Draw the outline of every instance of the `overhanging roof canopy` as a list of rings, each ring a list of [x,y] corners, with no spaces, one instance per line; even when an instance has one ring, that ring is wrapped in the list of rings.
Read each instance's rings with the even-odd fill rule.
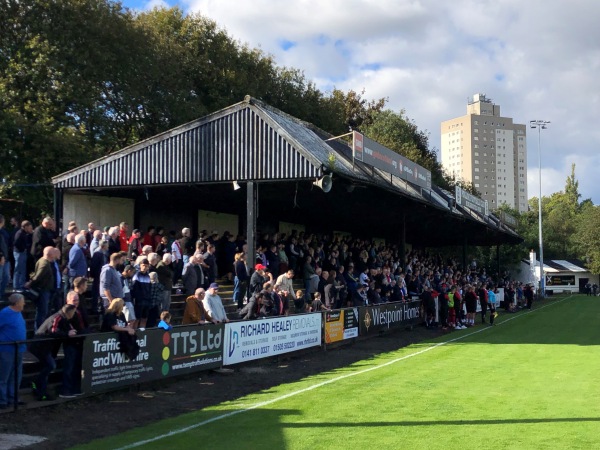
[[[409,217],[414,235],[419,233],[420,220],[427,232],[423,232],[423,240],[428,239],[436,245],[463,243],[462,235],[468,236],[470,243],[482,245],[521,242],[521,238],[492,215],[485,217],[455,203],[453,194],[433,186],[431,190],[427,190],[352,158],[352,150],[346,143],[339,140],[330,140],[332,136],[312,125],[290,116],[251,97],[247,97],[244,101],[202,118],[170,130],[55,177],[52,181],[56,189],[79,190],[120,188],[123,192],[144,187],[177,186],[196,185],[237,181],[276,182],[314,180],[329,172],[334,176],[334,184],[344,183],[348,187],[361,186],[370,188],[364,194],[375,203],[378,197],[387,198],[386,205],[379,205],[387,214],[396,215],[390,222],[398,223],[397,215],[402,213]],[[336,207],[352,208],[360,195],[356,194],[354,199],[337,194]],[[387,192],[387,196],[378,196],[375,192],[382,189]],[[440,224],[448,222],[436,233],[438,219]],[[271,194],[273,199],[278,193],[275,189]]]

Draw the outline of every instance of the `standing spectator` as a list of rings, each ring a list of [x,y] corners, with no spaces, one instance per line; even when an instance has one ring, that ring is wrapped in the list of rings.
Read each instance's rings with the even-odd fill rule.
[[[207,292],[203,301],[203,305],[206,312],[206,316],[208,321],[214,323],[225,323],[229,322],[225,310],[218,292],[219,287],[218,284],[213,282],[209,286],[208,292]]]
[[[196,324],[206,324],[206,313],[204,309],[203,302],[205,295],[205,290],[202,288],[198,288],[193,295],[186,297],[186,303],[182,323],[183,325]]]
[[[95,230],[89,245],[90,256],[93,257],[93,256],[96,251],[100,246],[100,242],[105,239],[102,238],[103,234],[100,230]],[[106,239],[107,245],[107,252],[108,250],[108,239]]]
[[[62,339],[67,338],[71,335],[75,335],[75,330],[72,330],[69,322],[75,314],[76,308],[72,305],[65,305],[61,310],[47,318],[35,333],[34,339],[29,346],[29,351],[38,359],[41,366],[38,375],[32,385],[34,395],[38,401],[47,401],[55,399],[47,393],[48,378],[50,374],[56,367],[56,358],[62,343]]]
[[[5,221],[4,216],[0,214],[0,301],[4,298],[6,289],[8,285],[10,277],[9,243],[9,235],[4,228]]]
[[[434,325],[435,315],[435,300],[432,294],[431,289],[428,285],[425,285],[421,297],[426,316],[426,327],[430,328]]]
[[[97,251],[93,254],[90,264],[90,275],[93,280],[92,287],[92,305],[97,305],[100,293],[100,275],[103,267],[109,263],[109,254],[108,250],[109,244],[107,241],[101,241]]]
[[[121,247],[119,237],[119,228],[117,227],[111,227],[108,232],[109,237],[108,242],[109,240],[109,257],[113,254],[121,251]]]
[[[293,282],[294,272],[292,269],[288,269],[285,273],[281,274],[276,280],[276,285],[280,286],[282,291],[288,291],[288,298],[295,302],[296,300],[296,295],[293,286]]]
[[[135,314],[141,328],[145,328],[149,315],[150,309],[152,306],[152,291],[151,282],[149,274],[149,262],[146,258],[140,261],[140,270],[134,275],[131,290],[131,295],[135,309]]]
[[[255,264],[255,271],[250,278],[249,287],[249,294],[250,296],[257,293],[262,291],[264,283],[267,281],[267,274],[270,279],[271,283],[273,280],[272,275],[265,272],[266,267],[261,264]]]
[[[475,322],[476,311],[477,305],[477,295],[473,286],[468,284],[466,288],[465,298],[465,302],[467,313],[467,326],[474,326]]]
[[[138,229],[134,229],[130,238],[128,248],[128,257],[130,260],[135,261],[137,257],[143,255],[143,248],[141,244],[141,233]]]
[[[313,275],[316,275],[315,269],[312,264],[312,257],[307,255],[303,270],[303,275],[305,287],[305,300],[308,305],[312,302],[311,294],[313,291],[311,290],[312,280]]]
[[[279,269],[280,261],[279,257],[279,253],[275,244],[271,244],[265,253],[265,256],[267,260],[267,266],[272,274],[275,279],[280,275]]]
[[[533,289],[531,283],[528,283],[523,291],[523,295],[526,301],[526,305],[527,309],[531,309],[532,308],[533,296],[534,296]]]
[[[156,266],[156,272],[157,272],[159,281],[164,287],[163,297],[161,305],[161,311],[169,311],[170,309],[172,289],[173,287],[173,271],[171,267],[171,253],[166,253],[162,256],[162,260],[159,261]]]
[[[202,256],[198,255],[193,255],[189,261],[186,265],[184,269],[183,277],[184,291],[186,294],[191,295],[200,287],[204,287],[205,280],[203,271],[200,265],[203,260]]]
[[[121,222],[119,226],[118,236],[119,238],[120,247],[120,251],[127,252],[128,252],[129,248],[129,240],[127,234],[128,233],[129,225],[125,222]]]
[[[218,271],[216,257],[215,253],[216,249],[213,244],[209,244],[207,248],[207,252],[203,255],[204,257],[204,263],[203,267],[206,268],[207,273],[208,283],[211,284],[215,282],[218,275]]]
[[[52,248],[53,260],[51,265],[53,270],[54,276],[54,290],[51,295],[49,304],[53,313],[58,312],[62,307],[64,303],[63,292],[64,292],[63,285],[68,283],[63,283],[63,277],[59,263],[61,259],[61,251],[57,248]],[[65,275],[66,278],[66,272]]]
[[[171,245],[172,263],[174,273],[173,278],[174,282],[177,282],[181,277],[185,266],[183,262],[183,255],[181,245],[178,239],[174,239]]]
[[[180,248],[184,265],[188,263],[190,258],[194,253],[194,244],[191,238],[191,233],[190,229],[186,227],[182,229],[182,237],[179,241]]]
[[[150,246],[152,249],[153,252],[155,248],[155,244],[154,237],[156,233],[155,228],[154,226],[149,226],[146,233],[143,238],[142,243],[143,246]]]
[[[162,305],[164,289],[164,286],[159,282],[158,275],[155,271],[149,271],[150,285],[150,299],[151,297],[150,308],[148,314],[148,319],[145,325],[150,328],[155,327],[159,320]]]
[[[22,358],[23,352],[27,349],[24,343],[17,346],[9,344],[0,345],[0,409],[5,409],[16,401],[20,404],[24,404],[18,400],[18,391],[14,390],[15,382],[20,387],[22,375]],[[24,341],[26,338],[26,325],[22,313],[25,304],[25,300],[22,294],[13,293],[9,298],[9,305],[0,311],[0,342]],[[15,350],[17,353],[15,358]],[[17,378],[15,381],[15,374]]]
[[[157,242],[155,249],[155,252],[160,256],[162,257],[165,253],[169,253],[168,238],[167,236],[157,236],[161,239]]]
[[[159,253],[158,249],[159,245],[163,242],[163,238],[165,238],[164,241],[164,245],[168,244],[168,239],[165,235],[164,232],[164,228],[160,226],[156,228],[156,233],[153,238],[154,240],[153,247],[157,253],[158,253],[162,256],[163,253]],[[164,250],[167,251],[169,250]]]
[[[48,308],[51,297],[56,289],[57,284],[55,268],[53,266],[56,256],[53,247],[48,246],[44,249],[42,257],[36,262],[35,271],[30,281],[26,283],[24,287],[28,289],[31,288],[38,292],[38,296],[35,301],[36,305],[35,329],[42,325],[48,314]]]
[[[100,284],[99,293],[102,303],[98,305],[99,308],[106,309],[112,302],[116,298],[123,298],[123,287],[120,274],[117,269],[118,267],[122,265],[124,257],[122,252],[112,253],[110,257],[110,262],[103,267],[100,274]]]
[[[237,305],[238,310],[243,308],[244,297],[247,293],[249,276],[248,275],[246,263],[246,254],[242,252],[235,254],[234,273],[235,271],[234,283],[233,300]]]
[[[87,277],[88,266],[84,251],[84,248],[86,244],[86,238],[82,235],[78,235],[76,239],[76,244],[70,249],[67,269],[68,267],[68,277],[69,289],[72,288],[74,278],[79,277]]]
[[[64,355],[63,366],[63,383],[61,387],[60,398],[73,398],[80,393],[82,347],[83,341],[77,338],[80,331],[83,332],[83,329],[78,330],[75,326],[79,327],[82,326],[77,315],[77,305],[79,298],[77,293],[70,291],[67,295],[67,304],[62,307],[60,311],[56,313],[46,320],[38,330],[36,334],[45,335],[62,338],[62,342]],[[45,395],[45,388],[43,392]]]
[[[487,287],[489,289],[487,293],[488,295],[488,303],[490,311],[490,325],[494,325],[494,321],[498,314],[496,311],[496,287],[492,285],[491,285]]]
[[[278,310],[278,315],[285,316],[289,316],[289,303],[290,293],[286,290],[282,289],[281,285],[275,284],[273,293],[273,297],[275,306]]]
[[[32,243],[31,252],[34,262],[37,262],[43,255],[44,249],[49,246],[54,247],[56,244],[55,225],[53,219],[49,217],[43,218],[42,224],[34,229],[32,237]]]
[[[486,323],[486,315],[488,307],[488,292],[486,288],[485,284],[482,283],[479,290],[478,291],[478,296],[480,301],[481,309],[481,315],[482,323]]]
[[[73,282],[73,292],[77,294],[77,298],[71,297],[71,299],[67,293],[66,304],[74,304],[77,308],[76,314],[74,320],[78,322],[76,328],[80,334],[90,332],[89,325],[89,318],[84,303],[84,295],[87,291],[88,283],[86,278],[78,277]]]
[[[277,246],[277,252],[279,260],[279,274],[283,274],[288,271],[289,267],[290,268],[289,264],[289,260],[284,247],[285,247],[283,242],[279,242]]]
[[[13,288],[18,290],[22,289],[26,281],[27,275],[27,269],[28,257],[31,251],[33,227],[29,221],[23,221],[20,228],[16,231],[13,246],[13,254],[15,262],[15,265],[13,277]]]

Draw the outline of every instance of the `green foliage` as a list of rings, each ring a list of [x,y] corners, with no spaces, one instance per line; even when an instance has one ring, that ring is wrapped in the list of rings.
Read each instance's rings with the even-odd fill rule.
[[[578,182],[575,176],[575,165],[573,164],[570,176],[566,179],[564,192],[558,192],[542,199],[544,259],[581,259],[587,263],[592,273],[600,273],[600,207],[596,206],[588,199],[579,203],[580,195],[578,189]],[[524,238],[523,244],[511,246],[502,246],[500,250],[500,263],[501,271],[507,270],[514,272],[517,263],[523,258],[528,259],[529,252],[532,248],[539,256],[539,219],[538,198],[531,198],[529,202],[529,211],[522,213],[503,204],[497,212],[504,211],[516,218],[518,222],[517,233]],[[495,269],[497,264],[495,251],[491,251],[487,248],[478,248],[473,251],[473,257],[486,267]]]

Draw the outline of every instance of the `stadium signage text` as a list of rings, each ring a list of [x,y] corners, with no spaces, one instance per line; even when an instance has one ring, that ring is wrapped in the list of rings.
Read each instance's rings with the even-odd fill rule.
[[[354,159],[358,160],[419,186],[427,189],[431,189],[431,172],[423,167],[404,157],[356,131],[353,131],[353,151]]]
[[[282,318],[273,318],[248,322],[238,322],[226,324],[225,333],[225,345],[224,364],[228,365],[276,355],[321,345],[322,313],[315,313]]]
[[[457,204],[470,209],[482,215],[488,215],[489,213],[488,204],[487,200],[485,201],[475,196],[464,190],[457,185],[455,188],[455,196]]]
[[[349,308],[340,310],[328,311],[324,313],[325,317],[325,343],[327,344],[353,338],[358,337],[359,331],[359,313],[358,308]]]
[[[110,390],[130,384],[156,380],[164,377],[221,367],[223,358],[224,325],[193,325],[177,327],[170,331],[158,328],[137,332],[138,356],[132,360],[124,353],[117,333],[102,333],[89,336],[84,343],[82,366],[83,370],[82,389],[86,392],[97,392]]]
[[[420,301],[412,301],[405,303],[393,303],[370,306],[360,308],[360,335],[366,335],[388,329],[417,323],[421,316],[420,307]]]

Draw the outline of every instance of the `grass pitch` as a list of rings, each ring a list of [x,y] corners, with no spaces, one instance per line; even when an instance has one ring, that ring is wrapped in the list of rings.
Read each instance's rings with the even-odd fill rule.
[[[480,325],[375,357],[335,371],[327,372],[216,406],[163,421],[89,444],[78,448],[136,448],[153,449],[182,448],[233,449],[362,449],[366,448],[445,449],[481,449],[600,448],[600,404],[598,400],[600,365],[600,301],[597,297],[573,296],[536,304],[532,311],[501,315],[497,320],[498,326]]]

